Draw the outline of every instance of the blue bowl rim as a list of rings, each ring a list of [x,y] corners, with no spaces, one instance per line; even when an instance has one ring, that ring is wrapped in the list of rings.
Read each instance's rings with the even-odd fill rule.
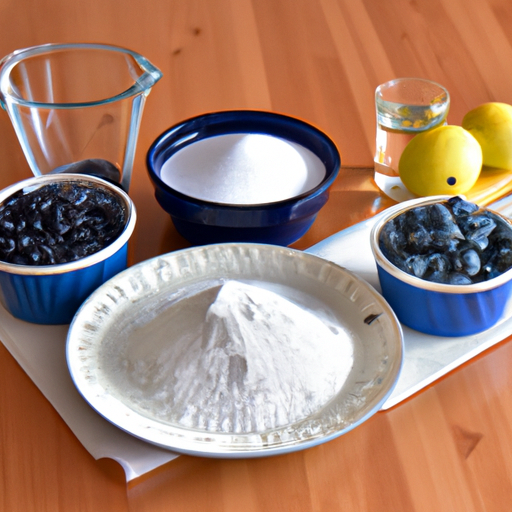
[[[412,275],[398,268],[387,259],[380,248],[379,241],[380,233],[383,227],[388,221],[413,208],[441,202],[454,196],[439,195],[441,196],[432,196],[413,199],[399,204],[384,211],[371,229],[370,238],[371,249],[377,265],[382,269],[397,279],[411,286],[427,291],[451,294],[468,294],[489,291],[501,286],[512,279],[512,268],[508,270],[496,277],[482,282],[465,285],[455,285],[431,282]],[[497,215],[509,224],[512,230],[512,221],[496,211],[491,212]]]
[[[261,110],[224,110],[193,116],[173,125],[160,134],[151,145],[146,156],[146,165],[150,177],[157,187],[172,195],[190,203],[207,208],[223,209],[234,212],[241,209],[246,210],[277,209],[288,205],[292,206],[314,198],[325,192],[332,184],[339,174],[341,163],[340,153],[334,141],[322,130],[310,123],[294,117],[279,113]],[[183,137],[178,140],[188,144],[193,142],[189,136],[187,140],[186,135],[191,133],[186,129],[191,123],[205,121],[212,119],[232,116],[248,116],[253,120],[258,119],[266,121],[292,124],[296,127],[302,128],[312,133],[327,146],[333,159],[332,172],[326,167],[326,175],[320,184],[306,192],[288,199],[273,202],[252,204],[232,204],[201,200],[182,193],[166,184],[155,170],[153,163],[161,145],[167,140],[178,133],[183,133]],[[200,140],[225,133],[264,133],[299,143],[294,140],[286,137],[281,134],[276,134],[271,131],[253,130],[249,129],[243,130],[234,130],[224,131],[194,140]],[[183,144],[179,144],[179,148],[168,153],[173,154],[183,147]]]
[[[46,184],[65,181],[82,182],[100,185],[115,193],[121,198],[125,205],[128,213],[128,217],[123,231],[117,239],[100,251],[74,261],[55,265],[21,265],[0,261],[0,272],[21,275],[44,276],[67,273],[92,266],[107,259],[121,249],[129,239],[134,230],[137,217],[135,206],[130,197],[120,187],[105,180],[91,175],[68,173],[43,175],[29,178],[11,185],[0,191],[0,205],[13,194],[25,188],[38,187]]]

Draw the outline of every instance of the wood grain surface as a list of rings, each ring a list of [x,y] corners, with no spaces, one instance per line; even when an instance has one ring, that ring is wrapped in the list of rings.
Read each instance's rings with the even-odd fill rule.
[[[309,232],[293,246],[302,250],[392,204],[371,182],[375,132],[374,91],[378,84],[400,76],[426,77],[445,85],[451,93],[450,124],[459,124],[467,111],[486,101],[512,102],[512,3],[508,0],[92,0],[0,0],[0,56],[23,47],[52,42],[102,42],[128,47],[141,53],[165,73],[149,97],[143,117],[131,193],[139,212],[138,227],[130,248],[132,263],[186,246],[154,199],[144,162],[146,150],[159,134],[174,123],[203,112],[244,108],[270,110],[298,117],[319,126],[333,138],[342,153],[343,168],[332,189],[330,200]],[[302,452],[260,460],[213,460],[184,456],[126,486],[121,466],[110,460],[95,461],[7,351],[0,343],[0,512],[196,512],[334,512],[504,512],[512,509],[512,344],[507,340],[392,410],[376,414],[364,424],[334,441]],[[31,176],[6,113],[0,111],[0,187]]]

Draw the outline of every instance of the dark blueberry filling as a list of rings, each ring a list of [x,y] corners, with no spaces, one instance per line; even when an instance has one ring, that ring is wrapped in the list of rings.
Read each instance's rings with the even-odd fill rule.
[[[38,187],[31,191],[18,191],[0,205],[0,261],[24,265],[50,265],[74,261],[97,252],[112,243],[123,230],[127,219],[124,205],[117,195],[103,187],[78,183],[56,183]]]
[[[456,196],[446,201],[410,209],[387,222],[382,229],[379,238],[379,245],[386,258],[397,267],[410,274],[429,281],[447,284],[469,284],[481,282],[498,276],[512,267],[512,228],[502,217]]]

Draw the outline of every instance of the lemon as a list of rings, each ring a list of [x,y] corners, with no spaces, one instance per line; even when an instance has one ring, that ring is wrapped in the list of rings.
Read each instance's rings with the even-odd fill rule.
[[[493,102],[483,104],[468,112],[464,117],[462,123],[462,127],[469,131],[478,141],[482,147],[483,159],[483,164],[487,166],[508,170],[512,170],[512,106],[504,103]]]
[[[399,175],[406,188],[413,193],[420,196],[462,194],[472,188],[479,176],[482,165],[482,151],[478,142],[470,133],[460,126],[446,125],[416,135],[406,146],[399,161]]]

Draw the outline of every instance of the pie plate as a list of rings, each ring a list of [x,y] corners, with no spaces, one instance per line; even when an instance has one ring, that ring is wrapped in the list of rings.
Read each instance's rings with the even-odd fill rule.
[[[206,457],[243,458],[281,454],[304,449],[329,441],[351,430],[379,411],[393,390],[401,368],[403,353],[403,336],[401,327],[389,305],[370,285],[350,271],[315,255],[288,248],[262,244],[234,244],[228,243],[191,248],[156,257],[131,267],[114,277],[95,291],[80,308],[69,329],[66,352],[70,374],[79,392],[98,413],[119,428],[142,440],[176,452]],[[172,348],[189,332],[201,330],[207,310],[221,285],[231,280],[254,285],[275,292],[346,334],[353,346],[354,361],[344,384],[334,396],[313,413],[297,421],[262,431],[223,431],[184,426],[177,421],[162,417],[161,411],[137,400],[139,390],[126,365],[126,354],[140,354],[140,361],[159,361],[157,352],[164,345]]]

